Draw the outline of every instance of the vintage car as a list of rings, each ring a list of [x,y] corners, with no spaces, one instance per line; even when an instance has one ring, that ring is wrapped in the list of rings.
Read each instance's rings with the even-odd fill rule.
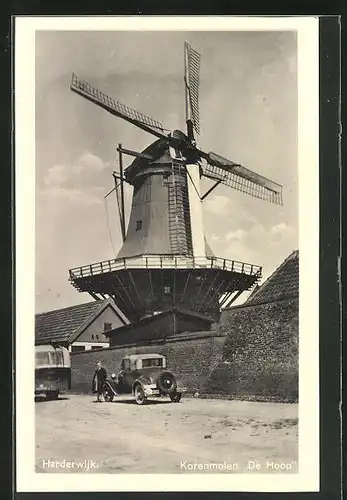
[[[123,357],[121,363],[121,369],[118,375],[112,374],[110,379],[106,380],[103,394],[105,401],[112,401],[114,397],[120,394],[133,394],[137,404],[141,405],[146,403],[148,397],[156,397],[169,396],[172,402],[179,402],[186,388],[182,387],[174,374],[166,368],[166,357],[156,354],[139,354]]]

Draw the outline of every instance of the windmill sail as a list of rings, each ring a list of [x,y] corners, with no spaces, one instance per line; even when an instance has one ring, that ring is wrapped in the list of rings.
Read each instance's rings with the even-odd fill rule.
[[[200,54],[193,49],[186,41],[185,44],[185,74],[186,96],[186,120],[191,119],[196,133],[200,134],[199,111],[199,84],[200,62]]]
[[[115,100],[92,86],[87,82],[79,79],[75,74],[73,74],[71,84],[70,86],[71,90],[93,102],[112,114],[117,116],[160,138],[165,137],[163,125],[158,121],[135,110]]]
[[[202,166],[203,170],[203,175],[235,189],[258,198],[268,201],[275,204],[282,205],[282,186],[240,165],[222,157],[214,153],[202,154],[207,163]]]

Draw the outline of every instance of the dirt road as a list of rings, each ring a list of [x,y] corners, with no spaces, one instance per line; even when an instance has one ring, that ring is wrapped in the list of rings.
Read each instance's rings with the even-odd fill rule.
[[[261,403],[217,400],[192,399],[186,398],[177,404],[165,401],[151,402],[145,406],[138,406],[128,397],[121,397],[111,403],[95,403],[92,396],[72,395],[57,401],[36,402],[36,472],[129,473],[191,473],[204,471],[217,472],[258,472],[262,473],[279,472],[297,472],[297,405],[291,404]]]

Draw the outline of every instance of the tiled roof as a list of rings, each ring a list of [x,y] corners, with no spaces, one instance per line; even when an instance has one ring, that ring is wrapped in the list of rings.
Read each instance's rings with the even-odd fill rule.
[[[58,342],[69,342],[70,338],[74,336],[88,324],[106,305],[109,301],[95,301],[38,314],[35,317],[35,340],[37,344],[41,343]]]
[[[297,250],[291,253],[287,258],[274,272],[262,285],[251,294],[245,304],[246,305],[258,304],[262,303],[275,301],[288,298],[298,297],[299,291],[299,251]]]

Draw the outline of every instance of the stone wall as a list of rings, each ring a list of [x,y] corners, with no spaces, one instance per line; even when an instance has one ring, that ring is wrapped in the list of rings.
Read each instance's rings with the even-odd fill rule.
[[[270,303],[234,307],[222,313],[221,322],[217,331],[191,333],[137,345],[118,346],[98,351],[72,354],[72,390],[78,392],[90,392],[92,375],[97,361],[102,361],[108,373],[117,372],[122,356],[140,353],[156,353],[166,355],[169,368],[179,375],[183,384],[187,386],[189,392],[193,393],[198,389],[201,395],[242,399],[285,401],[298,401],[298,299],[289,299]]]

